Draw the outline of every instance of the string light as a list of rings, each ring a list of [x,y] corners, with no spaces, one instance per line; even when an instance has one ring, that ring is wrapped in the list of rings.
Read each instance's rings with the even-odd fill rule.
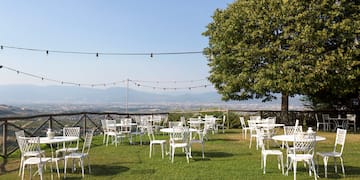
[[[122,56],[148,56],[150,53],[150,57],[152,58],[156,55],[180,55],[199,54],[203,54],[203,51],[189,51],[169,52],[154,52],[148,53],[128,52],[123,53],[119,52],[113,52],[109,53],[105,52],[92,52],[78,51],[74,51],[54,50],[45,49],[29,48],[23,47],[11,46],[1,45],[1,49],[7,48],[10,49],[20,50],[25,51],[44,52],[46,52],[46,54],[52,53],[71,54],[90,55],[91,55],[95,54],[97,58],[98,56],[99,58],[99,54],[103,55]]]
[[[181,83],[190,82],[192,83],[207,80],[205,79],[192,80],[182,81],[152,81],[134,80],[128,79],[115,82],[107,83],[90,84],[86,84],[71,82],[57,80],[44,77],[29,73],[20,71],[6,66],[0,65],[0,69],[4,69],[12,71],[18,73],[16,74],[21,74],[32,77],[37,79],[41,79],[43,81],[49,81],[62,84],[63,85],[72,85],[81,87],[90,86],[90,87],[105,86],[103,87],[120,84],[127,82],[132,82],[135,86],[140,87],[151,88],[154,90],[158,89],[169,90],[189,89],[189,90],[197,88],[205,88],[211,84],[199,85],[195,85],[184,87],[171,87],[153,86],[139,83],[139,82],[146,83],[158,83],[156,84],[165,83]]]
[[[193,83],[197,82],[206,81],[208,80],[205,78],[201,79],[191,80],[175,81],[155,81],[139,80],[131,80],[134,81],[144,83],[157,83],[155,84],[164,83],[175,83],[173,84],[180,83]]]
[[[135,82],[132,80],[128,80],[132,82],[133,82],[134,85],[138,87],[152,88],[154,90],[158,89],[167,90],[190,90],[200,88],[205,88],[209,86],[211,85],[209,84],[192,86],[180,87],[175,87],[177,88],[171,87],[167,87],[157,86],[153,86],[137,83],[139,82]]]

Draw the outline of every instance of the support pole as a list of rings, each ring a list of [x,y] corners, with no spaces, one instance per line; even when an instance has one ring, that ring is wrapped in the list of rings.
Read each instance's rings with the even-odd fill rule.
[[[129,79],[127,79],[126,82],[126,113],[128,113],[128,97],[129,83]]]

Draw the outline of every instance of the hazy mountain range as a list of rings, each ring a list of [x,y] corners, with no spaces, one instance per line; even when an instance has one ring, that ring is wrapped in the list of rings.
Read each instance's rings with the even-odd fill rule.
[[[104,89],[63,86],[45,86],[23,85],[0,85],[0,103],[4,104],[45,103],[115,103],[124,102],[126,98],[126,88],[120,87],[116,87]],[[206,103],[211,102],[221,102],[221,96],[215,92],[197,93],[183,93],[177,92],[173,94],[167,93],[169,94],[162,94],[145,92],[129,89],[128,94],[128,101],[132,103],[154,103],[177,102],[179,103],[184,102],[202,102]]]
[[[120,87],[115,87],[104,89],[90,88],[67,86],[46,86],[24,85],[0,85],[0,104],[16,105],[17,104],[100,104],[111,104],[118,103],[123,104],[126,100],[126,88]],[[193,93],[195,92],[175,92],[153,93],[140,91],[129,89],[128,94],[128,100],[129,104],[242,104],[246,106],[262,104],[260,100],[252,100],[237,102],[226,102],[221,101],[221,96],[215,92]],[[302,106],[302,104],[298,97],[290,99],[291,106]],[[275,105],[280,108],[280,98],[266,104],[271,106]]]

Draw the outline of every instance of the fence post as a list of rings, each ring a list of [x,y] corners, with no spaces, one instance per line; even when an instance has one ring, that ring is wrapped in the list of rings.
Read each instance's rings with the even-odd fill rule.
[[[5,120],[3,126],[3,147],[2,151],[3,157],[3,161],[0,166],[0,174],[4,174],[6,171],[5,166],[7,162],[8,158],[7,160],[8,155],[7,154],[7,133],[8,129],[7,124],[7,120]]]
[[[87,114],[84,114],[84,121],[83,134],[84,136],[86,134],[87,120]]]
[[[53,119],[53,118],[50,114],[49,121],[49,129],[52,129],[53,125],[53,121],[52,123]]]

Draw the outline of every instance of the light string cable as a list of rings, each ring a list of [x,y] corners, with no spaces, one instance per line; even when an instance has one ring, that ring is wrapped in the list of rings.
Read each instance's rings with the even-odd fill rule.
[[[45,81],[56,82],[54,83],[59,83],[62,85],[71,85],[80,86],[99,87],[104,86],[102,87],[111,86],[115,86],[119,84],[124,84],[127,82],[131,82],[137,87],[143,87],[155,89],[170,90],[176,90],[187,89],[189,90],[199,88],[205,88],[211,86],[211,84],[194,85],[179,87],[169,87],[155,86],[147,85],[140,82],[151,82],[162,83],[162,84],[170,82],[174,83],[175,82],[179,82],[183,83],[188,82],[194,83],[193,82],[205,81],[206,79],[189,80],[179,81],[151,81],[133,80],[129,79],[123,80],[107,83],[96,83],[92,84],[80,83],[65,81],[58,80],[49,78],[42,76],[37,75],[30,73],[25,72],[9,67],[2,65],[0,65],[0,69],[4,69],[15,72],[18,74],[21,74],[27,76]]]
[[[42,76],[37,75],[30,73],[25,72],[9,67],[2,65],[0,65],[0,69],[4,69],[15,72],[18,74],[20,74],[38,79],[40,79],[44,81],[48,81],[62,84],[63,85],[67,85],[84,86],[94,87],[105,86],[110,86],[110,85],[114,86],[120,84],[122,84],[126,82],[126,80],[116,81],[117,82],[103,83],[96,83],[92,84],[80,83],[65,81],[57,80],[49,78]]]
[[[150,88],[154,90],[158,89],[167,90],[189,90],[201,88],[206,88],[211,86],[211,84],[210,83],[206,84],[198,85],[194,85],[183,87],[170,87],[158,86],[154,86],[143,84],[133,80],[128,80],[131,81],[135,86],[140,87]],[[185,81],[188,82],[192,82],[190,81]],[[172,80],[171,82],[173,82]]]
[[[123,52],[125,53],[117,52],[95,52],[75,51],[56,50],[44,49],[32,48],[20,47],[14,46],[0,45],[0,49],[3,50],[7,48],[10,49],[26,51],[42,52],[47,54],[47,55],[51,53],[70,54],[89,55],[94,55],[97,57],[101,56],[99,55],[118,56],[150,56],[151,58],[156,55],[180,55],[199,54],[203,54],[204,51],[189,51],[169,52]]]

